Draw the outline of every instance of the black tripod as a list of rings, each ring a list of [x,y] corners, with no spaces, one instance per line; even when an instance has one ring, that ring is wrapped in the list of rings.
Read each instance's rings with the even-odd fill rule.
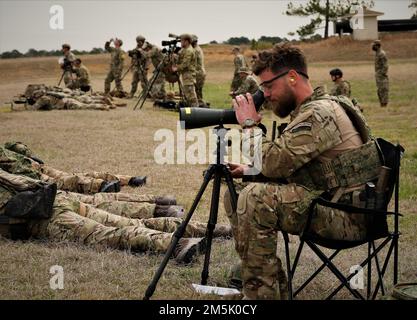
[[[210,209],[210,214],[207,226],[206,233],[207,248],[205,256],[204,265],[201,275],[201,284],[206,286],[209,273],[209,266],[213,233],[217,222],[219,201],[220,195],[221,179],[225,178],[231,198],[232,206],[233,210],[236,211],[237,198],[237,194],[235,189],[230,171],[223,162],[222,155],[225,154],[227,143],[221,133],[226,131],[222,124],[214,128],[217,137],[216,154],[216,164],[211,164],[205,172],[203,182],[190,210],[185,219],[177,229],[174,234],[170,245],[166,253],[162,262],[147,289],[145,293],[144,300],[148,300],[153,294],[157,284],[170,258],[180,239],[184,234],[186,227],[191,219],[194,212],[210,180],[214,178]]]

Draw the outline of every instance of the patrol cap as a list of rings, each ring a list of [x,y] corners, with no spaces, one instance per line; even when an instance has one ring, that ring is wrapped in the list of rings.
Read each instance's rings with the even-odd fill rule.
[[[141,36],[143,35],[138,35],[136,38],[136,42],[144,42],[146,40],[145,37]]]
[[[240,52],[240,47],[236,46],[234,48],[233,46],[232,52],[236,52],[234,51]]]
[[[180,36],[181,41],[182,40],[188,40],[190,43],[192,40],[192,36],[190,34],[186,33],[182,34]]]
[[[343,75],[343,74],[342,70],[338,68],[335,68],[329,71],[330,75],[334,76],[338,76],[342,77]]]
[[[250,74],[250,70],[246,67],[242,67],[238,69],[238,73],[243,73]]]
[[[118,41],[121,47],[123,45],[123,41],[121,39],[117,38],[116,37],[115,41]]]
[[[193,34],[192,36],[191,34],[192,40],[193,43],[198,41],[198,39],[197,35]]]
[[[66,44],[62,44],[62,48],[64,49],[65,48],[69,50],[71,49],[71,46],[69,44],[65,43]]]

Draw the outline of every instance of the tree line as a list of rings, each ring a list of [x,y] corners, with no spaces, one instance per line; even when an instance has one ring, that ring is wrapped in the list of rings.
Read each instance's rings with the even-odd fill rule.
[[[43,50],[38,50],[31,48],[33,49],[29,49],[26,53],[21,53],[20,51],[16,50],[7,51],[0,54],[0,58],[3,59],[21,58],[26,57],[37,57],[58,56],[62,56],[62,51],[60,50],[49,50],[51,51]],[[93,49],[89,51],[85,50],[72,50],[72,51],[75,55],[96,54],[105,53],[105,50],[102,48],[93,48]]]

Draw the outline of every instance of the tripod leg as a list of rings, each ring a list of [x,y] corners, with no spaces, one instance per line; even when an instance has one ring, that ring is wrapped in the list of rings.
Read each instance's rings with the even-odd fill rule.
[[[203,270],[201,276],[201,284],[206,286],[209,273],[209,266],[211,251],[211,247],[215,225],[216,225],[218,214],[218,210],[220,195],[220,190],[222,173],[220,168],[216,164],[216,169],[214,177],[212,197],[211,200],[210,215],[209,220],[207,226],[207,232],[206,236],[207,246],[205,257]]]
[[[231,203],[233,211],[236,211],[237,209],[237,201],[238,197],[233,181],[233,179],[229,170],[226,166],[223,166],[223,176],[225,177],[226,183],[227,184],[231,199]]]
[[[170,258],[181,237],[182,237],[189,222],[210,180],[215,173],[216,167],[211,165],[206,172],[204,178],[204,180],[188,214],[185,219],[177,229],[174,234],[171,242],[162,262],[158,268],[154,276],[145,293],[144,300],[148,300],[153,294],[156,288],[156,286]]]

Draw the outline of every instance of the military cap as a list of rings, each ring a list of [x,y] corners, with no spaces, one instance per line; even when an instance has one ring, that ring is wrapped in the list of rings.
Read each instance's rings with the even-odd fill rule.
[[[243,73],[250,74],[250,70],[246,67],[242,67],[238,69],[238,73]]]
[[[374,40],[373,43],[373,45],[381,45],[381,41],[379,40]]]
[[[69,51],[71,48],[72,47],[68,44],[66,43],[62,45],[62,48],[67,48]]]
[[[121,47],[123,45],[123,41],[121,39],[117,38],[116,39],[115,41],[119,41]]]
[[[192,40],[192,36],[190,34],[186,33],[185,34],[181,34],[180,37],[181,40],[188,40],[190,43]]]
[[[238,46],[234,46],[236,47],[233,47],[232,52],[236,51],[240,52],[240,48]]]
[[[146,40],[145,37],[141,36],[143,35],[138,35],[136,38],[136,42],[144,42]]]
[[[193,35],[195,34],[191,35],[192,39],[192,42],[197,42],[198,40],[198,39],[197,35]]]

